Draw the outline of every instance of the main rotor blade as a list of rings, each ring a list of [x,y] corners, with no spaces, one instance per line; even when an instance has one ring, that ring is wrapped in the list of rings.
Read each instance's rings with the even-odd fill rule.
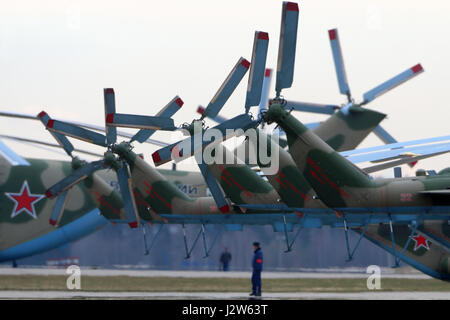
[[[63,212],[68,198],[68,194],[69,190],[67,190],[63,192],[57,197],[55,205],[54,205],[49,223],[54,226],[58,225],[62,217]]]
[[[345,94],[348,98],[349,103],[351,100],[351,94],[345,70],[344,62],[342,53],[337,29],[333,29],[328,31],[333,57],[339,88],[341,94]]]
[[[180,97],[179,96],[175,96],[167,105],[156,114],[156,116],[161,117],[171,117],[182,107],[184,103]],[[137,141],[141,143],[142,143],[148,139],[156,130],[154,129],[141,129],[131,138],[131,142],[133,141]]]
[[[278,97],[282,89],[291,87],[293,80],[297,35],[299,9],[297,3],[289,2],[283,2],[279,45],[277,69],[276,84],[276,96]]]
[[[72,152],[74,148],[71,142],[63,135],[56,132],[53,132],[49,130],[50,133],[57,142],[60,147],[64,149],[67,154],[71,157],[72,157]],[[47,125],[50,119],[48,115],[44,112],[41,112],[38,116],[41,121],[48,130]]]
[[[374,134],[386,144],[389,144],[398,142],[395,138],[388,133],[385,129],[380,126],[382,125],[378,125],[374,130]]]
[[[264,32],[256,31],[254,38],[253,50],[251,63],[248,81],[247,91],[245,107],[245,112],[248,113],[251,106],[259,105],[261,98],[264,77],[269,38],[268,33]]]
[[[237,86],[240,82],[250,66],[250,62],[245,59],[241,57],[217,92],[212,99],[206,108],[202,115],[202,119],[207,116],[210,117],[215,117],[219,113],[221,109],[234,91]]]
[[[22,119],[33,120],[39,120],[39,118],[34,115],[25,114],[17,113],[12,112],[0,111],[0,117],[6,117]],[[105,132],[105,128],[101,126],[84,123],[76,121],[67,121],[63,121],[67,123],[68,123],[89,129],[96,130],[96,131]],[[150,143],[161,147],[169,145],[167,143],[153,139],[147,139],[144,143]],[[131,138],[133,137],[133,135],[125,132],[117,131],[117,135],[122,137]],[[55,118],[54,120],[58,120],[62,121],[64,120],[59,119]]]
[[[87,178],[88,176],[96,171],[104,168],[103,159],[98,161],[91,162],[84,165],[80,168],[74,171],[69,175],[54,185],[49,188],[46,192],[47,198],[52,198],[69,189],[76,184],[81,181]]]
[[[124,161],[123,164],[117,171],[118,181],[122,197],[129,226],[132,228],[136,228],[139,224],[139,218],[136,204],[133,192],[133,189],[130,177],[128,166]]]
[[[113,126],[110,125],[107,120],[110,115],[116,113],[115,100],[115,94],[113,89],[111,88],[105,88],[104,91],[104,98],[105,120],[105,129],[106,141],[108,145],[111,145],[116,143],[117,139],[117,129]]]
[[[152,130],[165,130],[172,131],[177,129],[174,125],[173,119],[166,117],[150,116],[146,116],[130,114],[121,114],[117,113],[115,114],[109,114],[106,120],[109,126],[121,127],[136,128]]]
[[[242,114],[220,124],[203,132],[196,133],[188,138],[165,147],[158,150],[151,155],[156,166],[159,166],[172,160],[178,162],[187,158],[203,150],[203,148],[209,145],[219,143],[237,135],[240,132],[236,129],[240,129],[244,131],[258,125],[259,121],[252,120],[248,114]],[[218,138],[212,141],[209,139],[203,138],[204,136],[209,137]],[[220,137],[216,136],[220,134]]]
[[[308,112],[323,114],[333,114],[336,110],[340,108],[339,106],[335,105],[318,104],[314,103],[297,102],[293,101],[286,101],[286,103],[285,108],[289,110],[292,109],[297,111]]]
[[[222,123],[230,119],[228,119],[219,115],[213,117],[206,116],[206,117],[211,119],[218,123]],[[201,116],[204,113],[205,109],[204,107],[200,106],[197,109],[197,114],[198,112]]]
[[[205,163],[198,163],[199,168],[212,195],[219,209],[222,213],[226,213],[230,211],[230,208],[214,176]]]
[[[20,142],[36,144],[52,147],[57,148],[62,148],[62,146],[58,144],[55,144],[37,140],[33,139],[23,138],[15,136],[5,135],[0,135],[0,138],[8,139],[13,140]],[[98,157],[102,157],[103,155],[98,153],[92,152],[85,150],[80,149],[76,148],[78,149],[74,149],[74,151],[85,154]]]
[[[44,123],[48,130],[84,141],[105,147],[107,146],[106,141],[106,137],[103,135],[80,127],[72,124],[57,120],[52,119],[48,116],[48,120]],[[47,119],[46,116],[47,115],[43,110],[39,115],[42,119]]]
[[[367,92],[363,96],[363,101],[360,105],[366,104],[371,101],[390,90],[407,81],[418,75],[424,71],[423,67],[419,64],[418,64],[410,68],[387,81],[381,84]]]

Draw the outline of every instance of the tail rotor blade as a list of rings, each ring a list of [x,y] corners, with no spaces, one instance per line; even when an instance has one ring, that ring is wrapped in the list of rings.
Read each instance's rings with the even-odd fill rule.
[[[76,125],[57,120],[51,119],[45,112],[41,112],[40,116],[44,124],[49,131],[72,137],[77,139],[105,147],[107,146],[105,136],[96,132],[80,127]]]
[[[262,90],[260,103],[259,106],[259,114],[260,114],[265,110],[267,109],[268,105],[268,100],[272,75],[272,69],[266,69],[265,72]]]
[[[374,131],[373,131],[375,135],[379,138],[386,144],[397,143],[398,141],[392,136],[380,125],[376,126],[378,127],[375,127]]]
[[[205,116],[211,119],[220,124],[228,120],[228,119],[219,115],[215,116],[217,117],[213,117]],[[197,109],[197,114],[198,112],[201,116],[204,113],[205,109],[204,107],[200,106]]]
[[[64,192],[69,189],[76,184],[85,179],[91,174],[96,171],[104,168],[103,160],[99,160],[85,164],[81,168],[74,171],[69,175],[54,185],[49,188],[46,192],[47,198],[52,198]]]
[[[245,59],[241,57],[236,64],[228,76],[215,95],[206,108],[202,115],[202,120],[207,116],[213,118],[217,116],[221,109],[234,91],[237,86],[240,82],[250,66],[250,62]]]
[[[410,68],[381,84],[367,92],[363,96],[363,103],[360,105],[366,104],[371,101],[380,96],[388,91],[409,80],[423,72],[424,70],[420,63]]]
[[[49,131],[50,133],[61,147],[63,148],[68,155],[72,157],[72,153],[74,149],[74,148],[71,142],[63,135],[55,132]],[[43,111],[38,115],[38,116],[42,123],[47,127],[47,124],[50,119],[48,115]]]
[[[121,193],[124,203],[127,220],[130,227],[134,228],[138,227],[139,223],[139,217],[137,212],[137,208],[133,192],[128,166],[124,161],[123,166],[118,169],[117,172],[118,181]]]
[[[219,185],[214,177],[214,176],[205,163],[199,163],[198,165],[202,175],[203,176],[208,187],[219,209],[222,213],[226,213],[230,211],[230,208],[219,186]]]
[[[344,62],[342,53],[337,29],[333,29],[328,31],[329,35],[330,43],[332,51],[335,68],[338,82],[339,88],[341,94],[345,94],[348,98],[349,102],[351,101],[351,95],[349,86],[345,70]]]
[[[58,225],[62,217],[63,211],[68,198],[68,194],[69,190],[67,190],[63,192],[57,197],[55,205],[54,205],[49,223],[54,226]]]
[[[104,91],[104,98],[105,120],[105,127],[106,141],[108,145],[111,145],[116,143],[117,137],[117,129],[114,127],[109,125],[108,120],[108,118],[115,114],[116,113],[115,100],[115,94],[113,89],[111,88],[105,88]]]
[[[157,117],[171,117],[182,107],[184,103],[180,97],[178,96],[177,96],[171,100],[167,105],[156,114]],[[131,142],[133,141],[137,141],[141,143],[142,143],[148,139],[157,130],[153,129],[142,129],[139,131],[131,138]]]
[[[268,46],[269,38],[268,33],[264,32],[257,31],[255,34],[254,40],[252,57],[249,75],[247,91],[245,107],[245,112],[248,113],[251,106],[255,106],[259,104],[261,100],[262,89],[265,72],[265,68]]]
[[[291,87],[293,80],[296,47],[299,10],[297,3],[289,2],[283,2],[279,47],[277,68],[276,85],[276,96],[279,97],[282,89]]]
[[[340,108],[339,106],[335,105],[318,104],[314,103],[297,102],[291,101],[286,101],[286,103],[285,108],[289,110],[292,109],[298,111],[315,113],[324,114],[333,114],[336,110]]]
[[[108,126],[136,128],[152,130],[167,130],[171,131],[177,129],[174,125],[173,119],[166,117],[150,116],[146,116],[130,114],[121,114],[118,113],[110,115],[107,120]]]
[[[248,114],[242,114],[237,116],[214,127],[203,132],[195,133],[194,135],[183,140],[172,144],[158,150],[152,154],[153,160],[156,166],[158,166],[173,160],[180,161],[200,152],[205,147],[213,143],[219,143],[232,137],[237,135],[240,132],[235,129],[241,129],[244,131],[258,125],[259,121],[252,120]],[[216,140],[203,139],[203,137],[207,137],[211,132],[213,137],[218,139]],[[221,133],[221,137],[216,137],[215,133]]]

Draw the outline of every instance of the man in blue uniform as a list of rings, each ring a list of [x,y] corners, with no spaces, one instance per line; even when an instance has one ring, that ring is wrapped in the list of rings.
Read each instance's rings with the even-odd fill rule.
[[[252,275],[252,291],[251,296],[261,296],[261,276],[263,261],[263,255],[261,250],[260,245],[257,241],[253,243],[254,250],[254,254],[252,262],[252,266],[253,270]]]
[[[232,257],[230,253],[229,253],[227,248],[225,248],[223,253],[222,253],[220,258],[220,262],[222,265],[223,272],[224,271],[228,271],[229,269],[229,262],[231,261]]]

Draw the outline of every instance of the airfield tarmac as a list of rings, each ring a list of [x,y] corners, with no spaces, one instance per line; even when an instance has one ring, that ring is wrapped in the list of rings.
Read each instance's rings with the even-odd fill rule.
[[[9,290],[0,290],[0,299],[155,299],[166,299],[187,300],[191,299],[244,300],[249,300],[248,292],[191,292],[185,291],[181,292],[167,291],[125,291],[53,290],[32,290],[13,288]],[[290,292],[263,292],[263,298],[268,300],[303,299],[311,300],[316,299],[383,300],[450,300],[450,284],[449,289],[442,291],[372,291],[368,290],[360,292],[316,292],[312,291]],[[85,269],[81,268],[82,277],[106,277],[113,279],[121,277],[154,278],[219,278],[250,279],[251,272],[193,271],[171,271],[149,270],[119,270]],[[320,271],[322,272],[263,272],[263,279],[302,279],[360,279],[365,282],[369,274],[359,272]],[[25,276],[48,277],[66,276],[64,268],[55,269],[43,268],[0,268],[0,276]],[[433,278],[420,273],[395,273],[387,269],[381,276],[386,279],[423,280],[428,281]]]
[[[95,292],[73,291],[0,291],[0,299],[169,299],[186,300],[190,299],[221,300],[249,300],[249,295],[241,292],[228,292],[224,293],[212,292]],[[301,299],[305,300],[328,299],[359,300],[450,300],[450,292],[370,292],[348,293],[329,293],[307,292],[301,292],[297,293],[263,293],[262,299],[276,300]]]

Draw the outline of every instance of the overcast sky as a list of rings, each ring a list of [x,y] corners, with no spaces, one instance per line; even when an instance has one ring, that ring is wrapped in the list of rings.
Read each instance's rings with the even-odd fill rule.
[[[185,101],[184,107],[174,117],[176,124],[192,120],[198,104],[207,104],[241,55],[250,60],[254,30],[268,31],[270,39],[267,66],[276,68],[282,1],[239,0],[217,1],[208,0],[136,1],[2,1],[0,5],[0,110],[36,114],[44,109],[53,117],[104,125],[103,87],[115,88],[117,112],[153,115],[177,94]],[[450,90],[448,75],[450,71],[450,4],[443,0],[428,2],[418,1],[304,0],[299,4],[300,14],[294,82],[293,87],[282,93],[290,100],[338,104],[345,103],[345,96],[339,95],[327,30],[338,27],[350,87],[356,102],[361,101],[362,94],[380,83],[420,62],[426,72],[370,103],[367,107],[389,114],[382,124],[398,141],[448,134]],[[0,134],[12,134],[54,141],[40,123],[2,118]],[[243,111],[247,78],[244,79],[220,114],[231,117]],[[23,156],[68,159],[63,156],[4,140]],[[449,154],[419,163],[421,167],[438,170],[449,166]],[[304,113],[295,113],[302,122],[324,120],[326,116]],[[157,147],[135,145],[152,163],[150,155]],[[175,137],[170,133],[160,132],[153,137],[167,141]],[[372,134],[363,147],[382,143]],[[81,141],[77,146],[102,152],[102,148],[92,147]],[[180,163],[180,168],[193,169],[192,165]]]

